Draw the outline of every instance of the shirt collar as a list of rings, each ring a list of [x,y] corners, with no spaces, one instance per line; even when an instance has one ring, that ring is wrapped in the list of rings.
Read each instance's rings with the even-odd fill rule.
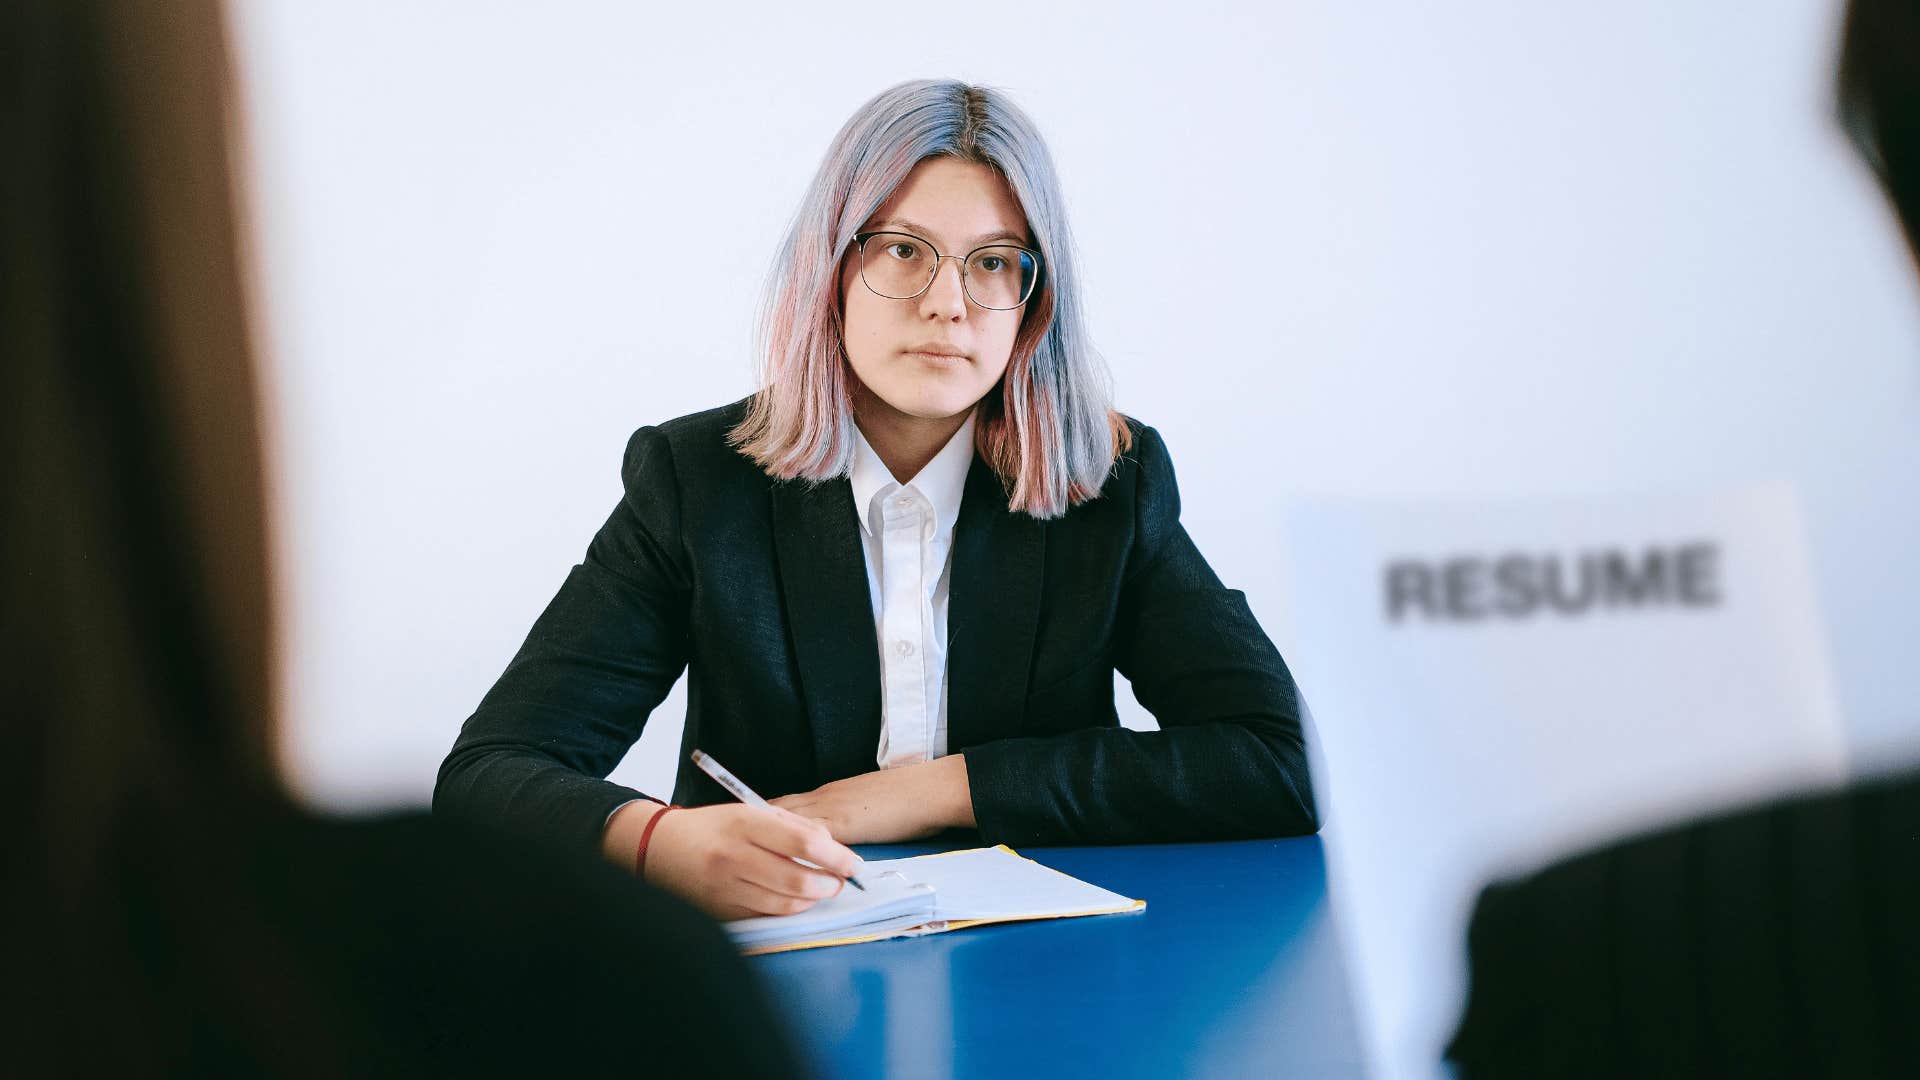
[[[975,416],[971,410],[962,425],[927,465],[904,485],[913,487],[932,505],[939,533],[949,533],[956,524],[967,477],[974,455]],[[900,486],[855,424],[856,448],[850,480],[856,515],[863,531],[872,535],[871,513],[875,497]]]

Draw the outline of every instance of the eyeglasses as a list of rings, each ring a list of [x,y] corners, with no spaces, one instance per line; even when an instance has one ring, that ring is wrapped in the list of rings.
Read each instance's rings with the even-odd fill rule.
[[[1040,275],[1041,261],[1039,253],[1018,245],[994,244],[973,249],[964,256],[941,255],[929,241],[901,232],[881,231],[856,234],[863,283],[869,290],[883,297],[902,300],[918,298],[932,286],[942,259],[953,258],[960,263],[964,294],[978,307],[994,310],[1010,310],[1020,307],[1031,297]]]

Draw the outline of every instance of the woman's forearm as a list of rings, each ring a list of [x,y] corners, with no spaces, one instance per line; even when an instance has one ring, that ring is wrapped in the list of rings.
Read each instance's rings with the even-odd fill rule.
[[[976,827],[965,754],[955,753],[928,763],[931,794],[937,808],[935,812],[936,819],[943,828],[972,828]]]

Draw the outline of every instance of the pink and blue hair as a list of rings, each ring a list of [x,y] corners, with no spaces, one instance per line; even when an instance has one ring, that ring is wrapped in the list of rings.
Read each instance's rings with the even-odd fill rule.
[[[1026,305],[1005,376],[977,407],[975,447],[1007,488],[1010,508],[1045,520],[1097,496],[1129,437],[1123,419],[1112,409],[1110,376],[1087,339],[1064,203],[1050,155],[1034,124],[1000,92],[949,80],[924,80],[895,85],[862,106],[838,133],[817,172],[776,258],[763,305],[756,349],[761,367],[759,390],[744,421],[730,434],[734,444],[775,478],[822,481],[850,473],[855,446],[848,365],[841,332],[840,271],[859,231],[921,160],[941,156],[987,165],[1003,176],[1022,208],[1043,263],[1042,277]]]

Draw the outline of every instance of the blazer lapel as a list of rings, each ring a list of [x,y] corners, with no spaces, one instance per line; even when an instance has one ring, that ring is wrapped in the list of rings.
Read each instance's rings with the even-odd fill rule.
[[[849,482],[841,478],[814,485],[795,480],[772,485],[773,528],[783,597],[798,668],[798,676],[812,731],[818,781],[822,783],[875,770],[881,723],[881,692],[877,642],[863,554]]]
[[[948,703],[948,748],[952,752],[1018,734],[1021,727],[1040,606],[1046,531],[1043,523],[1026,514],[1010,512],[1001,479],[977,455],[970,470],[955,531],[950,583],[947,687]]]

